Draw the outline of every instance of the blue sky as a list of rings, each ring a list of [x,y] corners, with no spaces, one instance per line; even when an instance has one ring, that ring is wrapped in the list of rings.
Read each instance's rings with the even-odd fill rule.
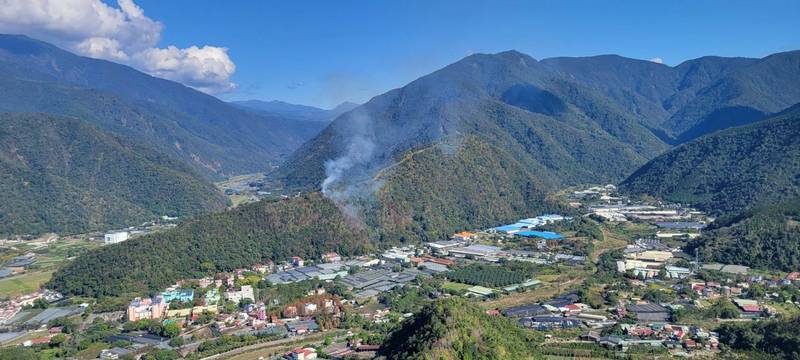
[[[217,1],[191,0],[137,0],[146,16],[162,23],[161,45],[190,46],[197,43],[226,47],[237,69],[231,78],[238,88],[218,96],[224,99],[275,99],[329,108],[343,101],[364,102],[373,96],[404,84],[474,52],[494,52],[516,49],[539,59],[556,56],[582,56],[613,53],[640,59],[662,58],[665,64],[675,65],[685,60],[705,55],[761,57],[774,52],[800,49],[800,1],[627,1],[623,2],[577,1],[308,1],[231,1],[224,4]]]

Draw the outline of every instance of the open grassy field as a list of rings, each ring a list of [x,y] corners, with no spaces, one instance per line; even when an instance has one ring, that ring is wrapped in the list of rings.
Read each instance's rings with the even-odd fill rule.
[[[471,287],[471,285],[454,282],[449,281],[445,281],[442,285],[443,289],[455,290],[465,290]]]
[[[39,289],[41,285],[48,281],[51,277],[53,271],[32,271],[23,274],[4,279],[0,279],[0,297],[12,297],[33,292]]]

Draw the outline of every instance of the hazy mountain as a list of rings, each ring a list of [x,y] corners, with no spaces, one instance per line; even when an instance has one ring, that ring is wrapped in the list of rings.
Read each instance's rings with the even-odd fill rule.
[[[0,235],[51,232],[73,233],[135,225],[162,215],[183,216],[224,209],[227,201],[217,189],[181,162],[147,148],[113,136],[79,119],[39,114],[0,114]]]
[[[279,117],[247,111],[177,83],[147,75],[129,67],[106,61],[77,56],[46,43],[22,36],[0,34],[0,87],[4,96],[0,98],[0,110],[18,112],[39,111],[80,117],[110,131],[173,154],[208,174],[228,174],[259,171],[265,171],[318,131],[295,124]]]
[[[758,60],[746,59],[702,58],[679,65],[676,69],[686,72],[687,83],[700,82],[701,86],[689,86],[680,93],[686,97],[676,102],[677,96],[673,98],[671,104],[675,110],[670,118],[662,126],[670,130],[680,138],[682,134],[690,132],[692,136],[683,136],[684,140],[734,125],[743,125],[745,119],[757,120],[765,118],[767,114],[780,112],[786,108],[800,102],[800,89],[797,85],[800,81],[800,50],[774,54]],[[704,77],[712,79],[714,75],[723,75],[717,79],[701,81]],[[726,120],[732,123],[726,125]]]
[[[352,110],[360,104],[349,102],[345,102],[332,109],[323,109],[311,106],[293,104],[276,100],[269,101],[253,100],[243,100],[241,101],[232,101],[231,103],[242,108],[279,116],[283,118],[298,121],[320,122],[327,123],[345,112]]]
[[[644,193],[674,201],[694,204],[706,210],[719,213],[737,211],[762,204],[777,203],[786,199],[800,196],[800,121],[800,104],[772,118],[744,126],[727,129],[695,140],[680,146],[656,158],[638,170],[622,183],[622,189],[632,193]]]

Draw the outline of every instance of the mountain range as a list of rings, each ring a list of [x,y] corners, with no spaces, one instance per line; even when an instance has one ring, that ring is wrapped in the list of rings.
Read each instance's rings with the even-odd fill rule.
[[[318,189],[360,215],[367,224],[379,229],[381,239],[409,240],[441,238],[445,232],[466,228],[486,226],[513,219],[514,214],[539,212],[556,207],[545,195],[565,186],[590,183],[615,183],[623,180],[645,163],[678,144],[726,128],[760,121],[800,101],[796,84],[800,79],[800,52],[777,53],[761,59],[704,57],[673,66],[610,55],[581,58],[555,58],[538,61],[514,50],[497,54],[476,54],[377,97],[335,119],[325,130],[299,148],[270,176],[292,188],[311,190]]]
[[[74,233],[136,225],[162,215],[175,216],[191,216],[210,211],[218,211],[226,208],[226,200],[216,188],[185,163],[140,145],[111,135],[80,119],[37,113],[1,113],[0,118],[0,236],[16,234],[35,234],[47,232]]]
[[[59,289],[76,294],[101,293],[115,294],[154,288],[180,277],[262,260],[285,260],[289,253],[276,247],[283,243],[271,237],[260,239],[263,226],[247,219],[285,217],[278,232],[294,239],[294,232],[305,234],[306,219],[333,216],[327,230],[313,233],[316,248],[354,250],[397,243],[440,240],[456,231],[492,226],[532,214],[569,209],[551,194],[564,186],[625,181],[623,190],[689,202],[718,213],[745,208],[754,199],[775,199],[796,193],[796,110],[800,52],[779,53],[760,59],[706,57],[688,61],[675,67],[611,55],[583,58],[554,58],[539,61],[514,50],[497,54],[475,54],[342,113],[293,153],[269,177],[293,189],[309,191],[304,196],[235,209],[173,230],[166,236],[203,249],[201,259],[167,272],[155,283],[142,284],[143,274],[119,274],[120,287],[88,290],[109,282],[91,274],[103,274],[108,266],[99,250],[86,255],[53,278]],[[319,113],[315,110],[276,103],[251,103],[248,110],[244,104],[215,104],[254,116],[281,115],[284,123],[308,123],[287,113]],[[181,256],[181,248],[157,248],[163,237],[150,236],[136,261],[147,258],[170,259]],[[246,256],[236,253],[222,260],[204,252],[212,249],[239,248],[242,241],[261,249]],[[101,251],[128,253],[132,244]],[[204,238],[203,233],[234,235]],[[743,182],[724,180],[742,176]],[[291,213],[275,213],[284,207]],[[757,166],[758,172],[742,166]]]
[[[687,61],[675,67],[611,55],[581,58],[553,58],[540,61],[514,51],[491,55],[476,54],[414,81],[402,88],[390,91],[343,115],[288,158],[274,174],[291,186],[318,188],[328,176],[325,171],[325,161],[345,158],[354,164],[347,170],[356,182],[366,180],[378,170],[395,163],[408,151],[428,145],[458,142],[464,135],[474,135],[511,154],[528,168],[535,169],[542,182],[557,185],[597,182],[620,181],[647,161],[676,144],[725,128],[760,120],[800,102],[800,89],[794,85],[800,81],[800,51],[781,53],[759,59],[707,57]],[[361,143],[368,143],[373,150],[369,156],[349,157],[347,152]]]
[[[288,120],[314,122],[319,122],[326,125],[336,117],[359,106],[359,104],[347,102],[342,103],[331,109],[323,109],[312,106],[293,104],[277,100],[268,101],[256,100],[241,100],[239,101],[231,101],[230,103],[236,106],[246,109],[267,114],[271,114]]]
[[[228,175],[267,171],[306,140],[315,135],[319,128],[308,127],[275,115],[248,111],[177,83],[147,75],[131,68],[111,62],[78,56],[49,44],[20,35],[0,35],[0,89],[4,90],[0,102],[0,111],[17,112],[41,112],[79,117],[119,136],[126,137],[180,159],[212,179]]]
[[[748,208],[778,203],[790,199],[800,197],[800,121],[800,103],[770,118],[749,125],[731,128],[686,143],[654,159],[639,169],[621,184],[621,189],[633,194],[647,194],[671,201],[692,204],[716,214],[736,213]]]

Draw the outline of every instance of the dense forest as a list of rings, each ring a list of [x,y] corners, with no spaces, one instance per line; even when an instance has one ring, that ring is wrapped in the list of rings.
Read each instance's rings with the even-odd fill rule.
[[[453,153],[448,154],[441,146],[426,147],[405,156],[398,164],[379,175],[375,181],[383,185],[377,192],[377,209],[371,209],[366,213],[367,222],[377,228],[380,239],[406,241],[433,241],[445,239],[456,231],[494,226],[546,212],[557,212],[564,209],[557,201],[547,198],[545,194],[548,188],[538,180],[537,176],[507,153],[490,145],[476,137],[468,136]]]
[[[785,199],[800,196],[800,116],[800,104],[772,118],[749,125],[721,131],[685,144],[653,160],[638,170],[622,184],[622,189],[631,193],[652,195],[672,201],[695,204],[701,208],[716,213],[734,213],[743,209],[781,202]]]
[[[698,238],[691,241],[687,247],[687,252],[693,254],[697,252],[705,259],[724,263],[745,265],[757,268],[796,271],[800,268],[800,199],[788,201],[745,211],[735,215],[729,215],[718,219]]]
[[[152,150],[111,135],[79,119],[34,113],[2,113],[0,117],[0,236],[12,234],[36,234],[46,232],[73,233],[136,225],[163,215],[174,216],[190,216],[224,209],[227,201],[214,186],[182,162]]]
[[[476,305],[460,298],[450,298],[432,302],[408,320],[386,340],[380,352],[389,359],[531,359],[542,358],[537,351],[537,345],[541,340],[536,332],[528,332],[519,327],[507,318],[487,315]]]
[[[754,322],[749,322],[745,324],[726,323],[717,329],[720,341],[731,349],[761,356],[765,354],[775,356],[782,359],[800,359],[800,318],[791,318]]]
[[[343,255],[351,255],[365,251],[369,246],[365,232],[353,227],[334,204],[317,193],[292,198],[253,203],[215,214],[200,216],[173,229],[148,235],[138,239],[104,247],[87,253],[56,272],[47,286],[69,295],[110,296],[138,294],[161,289],[182,278],[202,277],[271,260],[286,260],[293,255],[313,259],[328,251],[336,251]]]

